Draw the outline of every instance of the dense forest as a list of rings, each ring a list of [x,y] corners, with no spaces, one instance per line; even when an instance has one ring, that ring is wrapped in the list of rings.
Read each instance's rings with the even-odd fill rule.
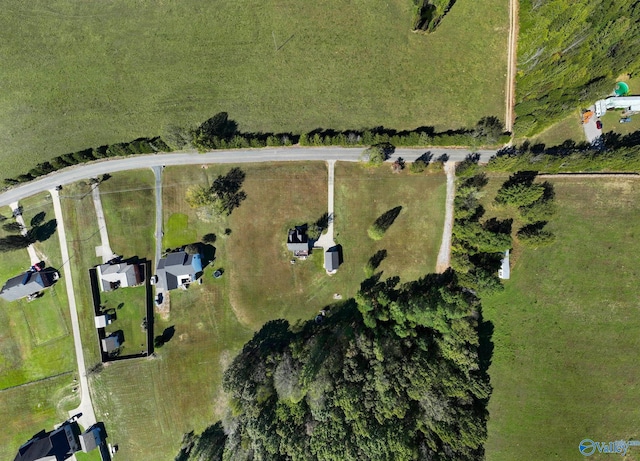
[[[283,320],[269,321],[245,346],[224,375],[224,387],[231,397],[232,416],[225,423],[226,440],[219,425],[213,426],[199,438],[189,434],[177,460],[215,459],[352,460],[372,459],[381,460],[475,460],[483,458],[483,446],[486,436],[486,405],[490,392],[488,377],[479,360],[478,300],[471,292],[459,286],[455,272],[450,271],[441,275],[431,274],[417,281],[398,286],[398,278],[380,280],[380,273],[364,282],[356,299],[334,307],[324,316],[294,327]]]
[[[536,133],[567,115],[568,111],[588,105],[612,92],[617,78],[623,74],[635,74],[640,68],[640,3],[636,0],[576,0],[569,2],[565,0],[521,0],[520,5],[520,26],[518,42],[518,61],[516,101],[516,121],[514,130],[518,136],[528,136]]]

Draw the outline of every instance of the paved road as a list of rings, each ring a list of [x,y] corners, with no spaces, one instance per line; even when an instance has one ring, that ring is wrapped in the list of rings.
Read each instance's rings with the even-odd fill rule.
[[[117,159],[99,161],[75,166],[14,188],[0,195],[0,206],[6,205],[37,193],[54,188],[55,186],[67,184],[91,177],[96,177],[106,173],[168,165],[220,163],[249,163],[275,161],[327,161],[331,160],[348,161],[357,161],[364,148],[314,147],[293,147],[276,149],[269,148],[246,150],[222,150],[205,153],[172,153],[154,154]],[[462,161],[471,151],[464,149],[422,149],[396,149],[390,160],[401,157],[408,161],[413,161],[427,151],[432,153],[434,159],[446,153],[451,161]],[[480,162],[486,162],[495,154],[494,150],[479,150]]]
[[[600,119],[594,115],[593,115],[587,123],[583,124],[583,128],[585,133],[585,136],[588,142],[592,143],[598,139],[602,135],[602,131],[597,128],[596,121]],[[591,106],[588,110],[595,111],[595,107]]]
[[[70,417],[82,412],[82,415],[78,421],[85,429],[96,423],[96,418],[90,396],[80,332],[79,321],[76,304],[70,264],[70,260],[61,206],[58,191],[54,188],[49,191],[52,197],[55,217],[57,222],[57,231],[60,243],[60,247],[63,264],[63,272],[67,293],[71,317],[72,329],[80,383],[81,393],[81,401],[79,407],[69,412]]]

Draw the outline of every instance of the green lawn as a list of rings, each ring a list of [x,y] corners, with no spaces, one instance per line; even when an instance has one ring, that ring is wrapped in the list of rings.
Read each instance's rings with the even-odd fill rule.
[[[0,421],[4,421],[5,429],[0,434],[0,459],[6,460],[13,459],[19,447],[42,429],[52,430],[55,425],[62,422],[68,418],[68,412],[79,404],[79,394],[73,390],[78,386],[77,377],[74,373],[67,373],[57,377],[35,383],[0,391]]]
[[[585,141],[585,137],[584,130],[581,124],[581,116],[579,111],[574,111],[573,113],[563,120],[553,125],[542,132],[530,141],[533,144],[543,143],[548,147],[559,145],[568,140],[572,140],[576,142],[580,142]]]
[[[640,130],[640,115],[631,116],[631,122],[622,124],[618,122],[622,117],[622,110],[614,110],[612,111],[608,111],[601,119],[603,126],[603,132],[614,132],[623,135],[629,134]],[[629,95],[640,95],[640,78],[636,78],[628,79],[624,78],[629,87]]]
[[[9,302],[0,299],[0,389],[18,385],[66,372],[74,370],[75,364],[67,298],[64,281],[61,280],[43,292],[43,296],[30,302],[25,299]],[[42,193],[21,201],[25,223],[29,226],[33,217],[37,215],[43,216],[41,225],[47,228],[45,240],[35,243],[36,251],[44,260],[48,266],[61,270],[62,261],[50,197],[48,193]],[[3,284],[7,279],[20,274],[31,266],[26,249],[7,253],[0,253],[0,277]],[[5,216],[11,215],[7,207],[0,211]],[[4,231],[0,229],[0,234],[4,235]]]
[[[1,177],[14,176],[38,161],[83,148],[160,134],[167,124],[194,125],[224,110],[246,131],[304,131],[320,127],[338,129],[383,126],[401,129],[430,125],[439,130],[470,126],[486,115],[503,116],[509,5],[503,0],[458,0],[433,35],[411,33],[413,0],[346,2],[335,0],[316,2],[281,0],[203,3],[199,1],[136,3],[119,0],[108,3],[37,0],[22,4],[4,0],[0,27],[5,33],[0,43],[2,92],[0,102],[0,155],[4,162]]]
[[[120,356],[134,355],[147,350],[147,333],[142,327],[143,320],[146,316],[146,303],[145,286],[131,287],[117,289],[111,292],[101,293],[101,303],[106,310],[115,312],[116,318],[106,329],[107,337],[111,332],[121,331],[124,337],[124,341],[121,346]]]
[[[155,180],[152,170],[132,170],[124,172],[115,173],[100,185],[101,199],[109,236],[110,245],[113,251],[127,259],[135,256],[152,260],[155,252]]]
[[[559,211],[548,227],[558,236],[555,245],[535,250],[515,247],[510,280],[505,282],[505,292],[483,299],[483,315],[495,328],[492,339],[495,346],[490,373],[493,389],[490,404],[489,438],[486,447],[488,461],[523,459],[568,460],[585,459],[578,451],[578,443],[585,438],[601,441],[639,439],[637,425],[640,415],[637,400],[639,376],[636,365],[637,352],[640,346],[640,321],[637,292],[640,222],[637,218],[640,200],[640,188],[637,180],[619,179],[571,179],[553,179]],[[493,178],[488,190],[495,190],[505,178]],[[640,452],[632,447],[626,459],[640,459]],[[611,455],[594,456],[588,459],[609,459]]]

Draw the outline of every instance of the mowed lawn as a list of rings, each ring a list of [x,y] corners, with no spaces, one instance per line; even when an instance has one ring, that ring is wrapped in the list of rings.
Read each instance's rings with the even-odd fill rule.
[[[76,373],[68,373],[42,381],[13,388],[0,390],[0,419],[4,424],[4,429],[0,434],[0,460],[13,460],[19,447],[42,429],[51,430],[69,417],[68,412],[79,405],[79,392]]]
[[[433,126],[438,130],[471,126],[488,114],[503,117],[509,4],[502,0],[458,0],[435,33],[428,35],[411,33],[413,0],[346,2],[335,0],[304,2],[293,0],[243,0],[211,3],[198,1],[135,3],[119,0],[108,3],[36,0],[19,4],[5,0],[0,3],[3,13],[0,19],[3,93],[0,102],[0,155],[4,164],[0,177],[15,176],[39,161],[84,148],[161,134],[168,124],[193,126],[221,111],[227,111],[244,131],[299,132],[322,128],[340,129],[384,126],[399,129]]]
[[[62,278],[50,288],[43,290],[43,296],[29,302],[25,298],[10,302],[0,299],[0,389],[14,386],[70,371],[75,370],[75,359],[66,292]],[[61,271],[62,262],[52,204],[48,193],[42,193],[24,200],[20,204],[23,208],[23,215],[26,225],[30,227],[33,218],[38,214],[42,223],[36,233],[41,240],[35,244],[37,254],[42,257],[47,266]],[[6,280],[22,273],[30,267],[30,260],[26,250],[17,250],[6,253],[0,253],[0,283],[4,284]],[[10,211],[5,206],[0,213],[10,217]],[[1,229],[2,236],[7,233]],[[5,222],[13,221],[12,217]]]
[[[135,257],[152,260],[155,252],[155,181],[153,173],[150,169],[113,173],[110,178],[100,184],[99,189],[109,237],[110,245],[113,251],[125,259]]]
[[[638,262],[640,222],[637,218],[640,207],[640,184],[637,179],[559,179],[553,179],[559,211],[548,226],[557,236],[556,244],[535,250],[515,247],[510,280],[505,282],[504,292],[483,299],[483,316],[494,325],[493,341],[495,346],[490,370],[493,392],[489,405],[489,437],[486,447],[487,461],[524,459],[584,460],[578,449],[579,442],[587,437],[596,441],[637,440],[640,411],[637,402],[639,376],[636,357],[640,348],[640,312],[637,283],[640,267]],[[640,459],[640,453],[633,446],[625,459]],[[494,192],[506,176],[497,181],[493,178],[489,188]],[[604,459],[614,455],[593,455],[590,459]]]
[[[58,283],[43,292],[43,296],[30,302],[23,300],[8,302],[0,299],[0,421],[8,422],[0,437],[0,459],[13,459],[16,449],[41,429],[50,429],[68,417],[67,411],[78,405],[78,399],[75,390],[77,377],[67,298],[63,278]],[[35,216],[39,216],[34,222],[41,222],[40,230],[35,233],[43,240],[35,243],[36,251],[48,266],[61,270],[62,263],[51,199],[48,193],[42,193],[20,201],[25,221],[28,227]],[[0,254],[0,281],[2,285],[9,278],[24,272],[31,265],[26,249]],[[11,216],[8,207],[3,207],[0,212],[4,216]],[[6,235],[1,229],[0,234]]]

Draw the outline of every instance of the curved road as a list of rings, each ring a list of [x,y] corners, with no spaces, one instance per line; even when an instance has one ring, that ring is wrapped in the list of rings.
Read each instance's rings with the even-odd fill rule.
[[[192,152],[152,154],[115,159],[107,159],[74,166],[48,175],[0,194],[0,206],[6,205],[32,195],[66,184],[108,173],[167,165],[205,164],[210,163],[247,163],[281,161],[357,161],[365,148],[313,147],[293,147],[276,149],[271,148],[243,150],[219,150],[201,154]],[[394,161],[398,156],[408,161],[413,161],[426,152],[430,152],[435,159],[444,154],[448,155],[451,162],[462,161],[471,151],[464,149],[397,149],[388,161]],[[486,162],[497,152],[493,150],[478,151],[481,162]]]

